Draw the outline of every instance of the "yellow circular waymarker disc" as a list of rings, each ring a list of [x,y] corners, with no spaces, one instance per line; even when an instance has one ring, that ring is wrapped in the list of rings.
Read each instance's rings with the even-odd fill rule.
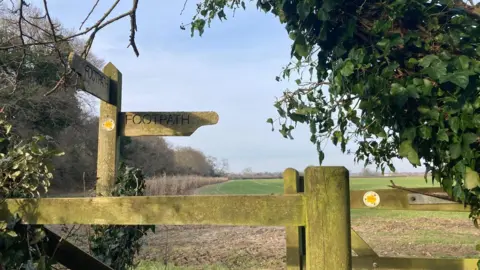
[[[113,130],[115,126],[115,121],[114,123],[113,119],[106,119],[108,120],[104,121],[102,125],[104,129],[107,129],[105,130],[109,131]]]
[[[363,199],[364,204],[368,207],[375,207],[379,205],[380,201],[380,196],[375,192],[373,191],[369,191],[364,194]]]

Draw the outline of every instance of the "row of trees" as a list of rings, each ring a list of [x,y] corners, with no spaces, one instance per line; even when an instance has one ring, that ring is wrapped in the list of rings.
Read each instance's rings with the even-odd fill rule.
[[[81,53],[85,44],[80,40],[59,41],[52,45],[40,45],[24,47],[12,47],[13,43],[19,45],[31,42],[39,43],[50,38],[52,31],[59,35],[69,35],[68,31],[62,28],[60,23],[53,21],[51,24],[41,11],[31,7],[22,11],[22,16],[25,21],[19,30],[17,17],[11,12],[0,5],[0,109],[7,115],[9,122],[13,123],[15,133],[22,138],[29,138],[37,133],[51,136],[54,145],[66,154],[54,160],[55,171],[51,186],[63,189],[69,189],[84,185],[91,186],[96,180],[96,166],[98,127],[98,118],[91,114],[91,101],[84,97],[85,95],[77,90],[75,74],[67,72],[68,68],[66,58],[71,50]],[[207,176],[223,175],[228,168],[227,160],[219,161],[195,149],[189,148],[174,148],[160,137],[136,137],[134,138],[121,138],[121,157],[128,165],[141,168],[146,176],[162,174],[193,174]],[[101,69],[105,62],[90,53],[87,59]],[[50,32],[45,30],[53,28]]]

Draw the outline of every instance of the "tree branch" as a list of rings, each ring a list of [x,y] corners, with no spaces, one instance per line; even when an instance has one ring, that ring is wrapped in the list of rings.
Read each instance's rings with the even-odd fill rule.
[[[79,28],[80,31],[81,29],[86,22],[89,18],[97,6],[100,0],[97,0],[96,2],[86,17],[82,22]]]
[[[133,0],[133,5],[130,16],[131,20],[131,26],[130,43],[127,47],[133,46],[132,47],[137,57],[139,56],[139,54],[135,41],[135,33],[137,30],[136,15],[136,11],[138,7],[138,0]]]

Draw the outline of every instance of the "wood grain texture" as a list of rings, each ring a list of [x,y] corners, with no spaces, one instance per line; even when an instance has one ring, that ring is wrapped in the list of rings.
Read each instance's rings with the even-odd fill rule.
[[[68,59],[70,68],[80,75],[81,87],[82,90],[89,93],[106,102],[110,102],[110,81],[108,77],[103,72],[98,69],[92,64],[78,55],[73,52],[71,52]]]
[[[343,167],[308,167],[305,171],[305,187],[306,211],[307,217],[305,229],[306,233],[306,269],[313,270],[320,269],[351,270],[351,242],[350,229],[351,231],[349,200],[349,176],[348,171]]]
[[[180,112],[122,112],[120,117],[121,121],[120,134],[123,136],[189,136],[195,132],[199,127],[207,125],[213,125],[218,123],[219,117],[216,112]]]
[[[97,175],[96,192],[98,196],[109,196],[116,180],[116,173],[119,160],[119,152],[120,142],[118,128],[118,116],[121,109],[122,85],[122,74],[112,63],[108,63],[105,67],[103,71],[110,79],[110,96],[111,104],[101,100],[100,107],[98,143],[97,170]],[[113,129],[109,130],[104,125],[111,122],[114,123]]]
[[[48,255],[64,266],[72,270],[83,270],[87,269],[104,270],[114,270],[103,263],[79,248],[74,245],[67,240],[58,235],[47,228],[44,228],[44,230],[48,239],[45,246]]]
[[[354,269],[428,269],[463,270],[478,270],[477,263],[479,259],[467,259],[431,258],[410,258],[388,257],[378,257],[365,256],[361,257],[353,257],[353,263]],[[374,263],[376,267],[373,267]]]
[[[355,232],[352,228],[351,231],[351,247],[354,252],[359,256],[371,256],[378,257],[378,254]]]
[[[444,203],[440,204],[411,204],[409,201],[408,195],[411,192],[398,189],[383,189],[379,190],[359,190],[350,192],[350,205],[351,209],[356,209],[371,208],[364,204],[363,199],[364,194],[368,191],[375,191],[379,195],[380,199],[379,205],[371,209],[386,210],[404,210],[427,211],[441,211],[464,212],[470,212],[470,206],[464,207],[464,204],[452,202],[448,204]]]
[[[200,224],[223,225],[251,225],[274,226],[300,226],[305,225],[305,217],[303,195],[264,196],[243,195],[233,196],[174,196],[110,197],[78,198],[52,198],[30,199],[6,199],[0,210],[0,218],[3,219],[17,212],[27,224],[100,224],[123,225],[141,225],[158,224],[175,225]]]
[[[304,243],[302,231],[302,227],[294,226],[286,226],[286,259],[287,270],[296,270],[303,269],[302,258],[304,251],[302,250]],[[284,194],[298,194],[303,188],[300,179],[300,175],[298,171],[292,168],[288,168],[283,172],[284,188]]]

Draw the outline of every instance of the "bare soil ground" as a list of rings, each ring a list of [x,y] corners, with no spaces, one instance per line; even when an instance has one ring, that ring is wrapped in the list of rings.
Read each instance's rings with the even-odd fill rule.
[[[283,227],[196,226],[157,226],[156,234],[149,234],[145,239],[145,244],[138,259],[163,263],[171,263],[178,266],[186,266],[201,269],[209,265],[218,265],[228,269],[285,269],[285,233]],[[367,216],[361,217],[352,217],[352,226],[371,246],[380,256],[405,257],[475,257],[479,255],[474,246],[480,238],[480,230],[476,229],[468,219],[423,217],[403,218],[391,218]],[[79,237],[75,242],[87,250],[88,248],[84,237]],[[83,230],[79,230],[77,234],[84,235]],[[60,231],[57,226],[55,230]]]

